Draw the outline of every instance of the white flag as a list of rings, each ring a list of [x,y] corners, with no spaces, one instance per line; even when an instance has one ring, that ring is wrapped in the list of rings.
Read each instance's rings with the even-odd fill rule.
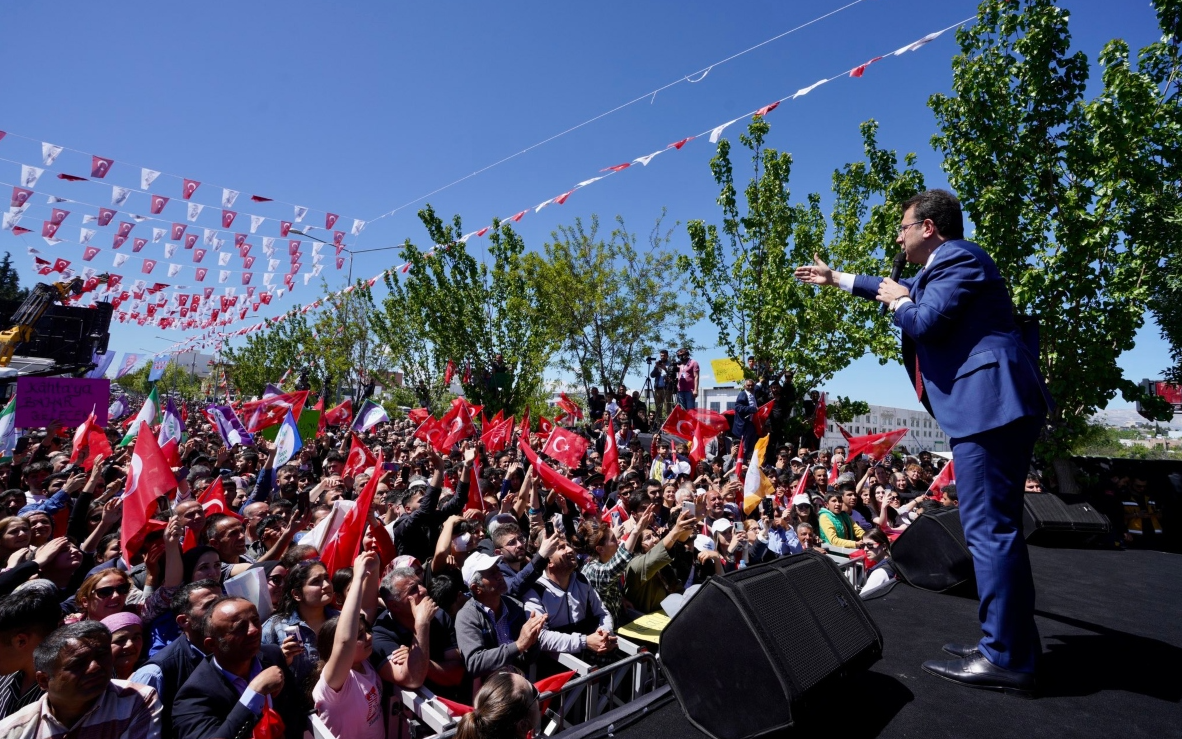
[[[82,222],[87,223],[97,222],[97,216],[91,215],[84,215]]]
[[[251,222],[250,231],[252,234],[257,232],[257,230],[262,223],[266,220],[265,217],[253,215],[250,216]]]
[[[227,282],[230,275],[230,271],[224,270],[219,270],[219,283],[223,283]]]
[[[262,239],[263,249],[269,253],[267,254],[273,253],[269,250],[274,250],[275,237],[265,237]]]
[[[141,190],[147,191],[160,174],[161,172],[145,168],[141,168]]]
[[[269,286],[273,283],[274,277],[274,273],[268,272],[264,273],[263,284]]]
[[[541,203],[534,208],[535,214],[548,205],[553,201],[553,197]]]
[[[307,207],[300,206],[296,205],[298,206],[294,206],[294,220],[296,223],[300,223],[306,215],[308,211]]]
[[[281,260],[275,259],[268,259],[268,270],[273,271],[277,270]]]
[[[354,219],[352,228],[351,229],[351,234],[355,236],[360,235],[367,222],[359,219]]]
[[[215,238],[213,242],[213,246],[215,251],[220,251],[224,245],[225,241],[222,239]]]
[[[305,286],[306,286],[313,277],[313,275],[309,273],[305,273],[303,276]]]
[[[127,261],[128,257],[126,254],[121,253],[114,255],[113,267],[119,267]]]
[[[597,181],[603,178],[602,176],[598,176],[581,182],[576,185],[576,188],[584,187]]]
[[[130,217],[139,224],[143,222],[148,219],[142,215],[131,214]]]
[[[128,188],[113,186],[112,189],[112,196],[111,201],[114,206],[122,206],[127,200],[132,191]]]
[[[282,298],[285,292],[285,288],[280,288],[276,291],[276,295],[277,299]]]
[[[229,252],[223,252],[218,255],[218,262],[219,266],[224,266],[228,264],[231,256]]]
[[[901,48],[892,53],[893,56],[898,56],[909,51],[914,51],[938,37],[944,32],[942,31],[941,31],[931,33],[919,40]]]
[[[312,257],[313,264],[321,264],[324,259],[324,255],[318,254],[314,254]]]
[[[42,150],[43,162],[46,166],[50,166],[62,151],[62,147],[43,142],[42,145]]]
[[[153,243],[159,243],[168,232],[166,229],[160,228],[153,228],[153,235],[152,239]]]
[[[204,207],[203,205],[189,201],[188,206],[187,219],[191,222],[196,220]]]
[[[2,230],[10,230],[18,224],[22,217],[22,214],[8,212],[2,214]]]
[[[55,204],[59,203],[68,202],[65,198],[58,196],[51,195],[47,197],[47,204]],[[26,205],[27,208],[27,202]]]
[[[207,245],[213,245],[216,233],[217,233],[214,229],[204,228],[203,231],[203,243]]]
[[[94,229],[81,228],[80,232],[80,236],[79,243],[84,245],[89,243],[96,233]]]
[[[320,254],[325,244],[319,242],[315,242],[312,247],[311,253],[314,255]]]
[[[665,150],[659,150],[647,155],[643,156],[635,159],[634,162],[640,163],[645,166],[656,156],[662,153]]]
[[[737,118],[713,128],[709,137],[710,143],[716,144],[720,138],[723,131],[728,127],[741,119]]]
[[[181,265],[173,263],[170,263],[168,269],[167,275],[170,277],[173,277],[180,273]]]
[[[822,79],[805,88],[802,88],[792,95],[792,99],[806,95],[814,89],[819,86],[826,83],[828,79]]]
[[[22,164],[21,167],[21,187],[30,188],[34,187],[40,176],[44,173],[44,169]]]
[[[323,268],[323,264],[315,264],[312,269],[312,274],[315,276],[319,276]]]
[[[175,253],[177,249],[177,244],[173,243],[166,243],[164,249],[164,254],[165,258],[171,258]]]
[[[60,243],[63,243],[63,240],[55,237],[42,237],[45,242],[50,246],[53,246]]]
[[[239,194],[239,192],[234,190],[223,188],[222,205],[223,208],[231,208]]]

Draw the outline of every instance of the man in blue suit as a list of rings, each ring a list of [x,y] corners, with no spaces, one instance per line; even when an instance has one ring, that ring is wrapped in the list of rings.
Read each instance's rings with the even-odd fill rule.
[[[863,298],[883,302],[893,313],[893,323],[902,329],[903,360],[919,399],[950,438],[955,461],[961,520],[973,559],[980,601],[979,612],[983,636],[977,646],[946,645],[944,649],[959,659],[924,662],[926,672],[969,686],[1018,692],[1031,692],[1040,644],[1033,616],[1034,590],[1027,549],[1021,531],[1024,483],[1033,448],[1051,401],[1037,367],[1037,357],[1026,344],[1015,321],[1011,298],[993,259],[979,247],[963,238],[963,218],[958,200],[948,191],[932,190],[918,194],[905,203],[897,237],[908,262],[922,266],[918,276],[900,281],[833,271],[817,257],[814,265],[798,267],[795,276],[806,283],[837,286]]]
[[[736,438],[741,440],[743,447],[743,462],[746,463],[751,457],[757,439],[754,415],[758,410],[758,402],[755,390],[755,381],[747,378],[744,382],[744,389],[739,392],[736,398],[734,406],[734,419],[732,429],[732,435]]]

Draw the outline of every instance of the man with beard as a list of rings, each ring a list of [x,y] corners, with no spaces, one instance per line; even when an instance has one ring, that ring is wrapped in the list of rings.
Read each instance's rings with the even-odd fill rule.
[[[513,522],[499,525],[493,537],[494,554],[501,557],[499,566],[503,573],[508,587],[508,595],[515,598],[523,598],[545,569],[547,561],[557,548],[560,537],[558,533],[543,537],[537,553],[530,558],[525,539],[519,526]]]
[[[604,607],[597,592],[584,575],[576,570],[578,563],[576,553],[562,538],[548,560],[545,571],[530,591],[525,602],[526,611],[548,615],[547,625],[550,630],[559,633],[553,643],[544,646],[550,653],[579,653],[585,649],[597,654],[603,654],[615,648],[617,639],[612,633],[614,626],[613,618]]]

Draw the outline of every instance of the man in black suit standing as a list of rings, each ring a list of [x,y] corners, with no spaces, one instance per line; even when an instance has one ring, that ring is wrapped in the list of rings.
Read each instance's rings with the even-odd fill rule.
[[[307,714],[298,684],[292,676],[280,646],[261,644],[262,629],[257,608],[249,600],[233,597],[223,597],[214,602],[203,619],[205,650],[210,658],[199,664],[178,692],[172,711],[174,735],[179,739],[246,739],[250,737],[265,708],[270,707],[283,719],[287,739],[302,739],[307,723]]]
[[[747,378],[744,382],[744,389],[738,393],[734,407],[734,420],[732,430],[732,435],[743,442],[743,462],[746,463],[751,457],[757,438],[757,434],[754,417],[759,407],[755,392],[755,381]]]

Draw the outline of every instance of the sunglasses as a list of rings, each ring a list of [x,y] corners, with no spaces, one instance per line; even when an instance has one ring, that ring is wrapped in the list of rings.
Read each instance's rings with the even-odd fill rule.
[[[115,586],[108,586],[98,587],[94,589],[94,593],[98,598],[103,599],[109,598],[116,593],[120,595],[125,596],[130,593],[131,587],[130,583],[125,583]]]

